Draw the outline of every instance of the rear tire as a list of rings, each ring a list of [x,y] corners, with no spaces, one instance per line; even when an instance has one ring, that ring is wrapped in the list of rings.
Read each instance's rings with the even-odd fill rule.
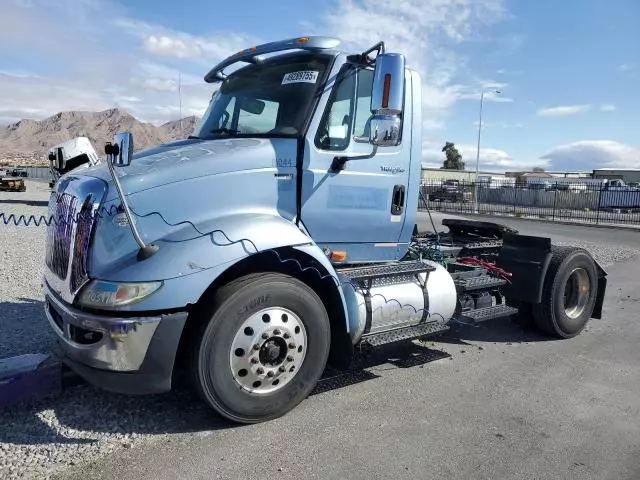
[[[598,274],[595,262],[588,252],[581,248],[552,246],[552,258],[544,282],[541,303],[532,305],[533,319],[538,328],[544,332],[555,337],[563,339],[571,338],[579,334],[585,327],[593,312],[598,289]]]
[[[190,368],[194,386],[205,402],[223,416],[237,423],[256,423],[277,418],[292,410],[310,394],[323,372],[329,355],[331,334],[329,318],[322,300],[304,283],[292,277],[276,273],[262,273],[240,278],[219,289],[213,296],[212,302],[204,308],[201,330],[195,337]]]

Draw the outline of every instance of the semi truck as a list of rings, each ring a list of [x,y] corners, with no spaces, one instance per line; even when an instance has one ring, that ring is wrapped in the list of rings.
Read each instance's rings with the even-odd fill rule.
[[[549,335],[566,340],[579,334],[591,318],[601,319],[608,275],[589,252],[581,248],[554,246],[549,238],[523,235],[507,226],[470,220],[444,219],[442,230],[422,231],[418,226],[422,139],[422,94],[420,73],[406,65],[404,54],[387,52],[383,41],[362,52],[342,51],[340,39],[313,35],[249,47],[222,60],[203,77],[216,88],[204,115],[191,136],[133,153],[133,134],[119,131],[105,146],[105,162],[62,175],[49,200],[49,216],[74,220],[49,224],[43,279],[45,313],[59,340],[55,351],[63,363],[93,385],[115,393],[145,395],[169,391],[186,378],[206,404],[225,418],[241,424],[268,421],[289,413],[309,395],[327,367],[348,368],[359,350],[427,338],[445,332],[458,322],[472,323],[514,316]]]
[[[89,138],[82,136],[66,140],[50,148],[47,156],[49,163],[50,175],[49,188],[53,188],[56,182],[62,175],[82,166],[94,166],[100,163],[100,159]]]

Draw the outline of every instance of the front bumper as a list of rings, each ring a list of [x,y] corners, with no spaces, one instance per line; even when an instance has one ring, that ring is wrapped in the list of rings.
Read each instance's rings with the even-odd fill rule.
[[[172,372],[180,339],[188,314],[184,312],[127,318],[92,314],[75,309],[59,299],[48,287],[45,281],[45,312],[51,326],[58,336],[58,344],[55,352],[66,365],[87,381],[99,388],[119,393],[134,394],[161,393],[171,389]]]

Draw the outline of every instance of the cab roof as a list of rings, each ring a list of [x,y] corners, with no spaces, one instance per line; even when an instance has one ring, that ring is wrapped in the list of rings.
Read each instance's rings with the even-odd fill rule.
[[[337,48],[341,43],[339,39],[323,36],[309,36],[307,37],[300,37],[279,41],[264,44],[242,50],[228,57],[213,68],[205,75],[204,80],[208,83],[213,83],[224,80],[227,76],[222,72],[225,68],[238,62],[258,64],[263,62],[266,54],[296,50],[310,51],[308,52],[338,53]]]

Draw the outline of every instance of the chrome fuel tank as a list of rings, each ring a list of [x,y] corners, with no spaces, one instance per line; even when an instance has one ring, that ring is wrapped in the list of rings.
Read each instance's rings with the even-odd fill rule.
[[[370,302],[370,328],[367,333],[371,334],[399,328],[437,321],[447,321],[452,317],[456,307],[457,293],[454,282],[448,271],[441,265],[435,262],[423,261],[435,269],[431,272],[419,274],[410,281],[405,280],[400,283],[391,278],[373,281],[369,291],[356,284],[343,279],[343,289],[348,308],[350,332],[353,344],[357,343],[366,331],[368,315],[367,309]]]

